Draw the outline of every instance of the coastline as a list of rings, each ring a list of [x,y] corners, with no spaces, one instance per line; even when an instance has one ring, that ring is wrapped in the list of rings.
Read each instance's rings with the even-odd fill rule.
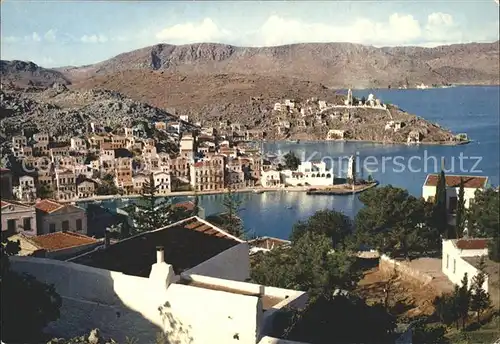
[[[305,192],[309,195],[321,194],[322,195],[339,195],[337,196],[356,194],[377,186],[379,182],[374,182],[367,185],[363,185],[359,188],[353,191],[351,188],[346,186],[346,184],[340,184],[329,186],[321,186],[316,188],[309,186],[267,187],[260,187],[236,189],[232,190],[233,193],[254,193],[259,194],[267,192],[278,192],[282,191],[289,192]],[[141,197],[141,194],[129,194],[127,195],[102,195],[70,201],[61,201],[61,203],[88,202],[102,201],[118,199],[128,199]],[[175,197],[211,195],[225,194],[229,193],[227,189],[222,190],[204,191],[177,191],[162,195],[158,195],[158,197]]]
[[[455,142],[443,141],[429,142],[411,143],[411,144],[404,142],[394,142],[371,140],[358,140],[354,139],[340,140],[324,140],[304,139],[300,139],[300,143],[319,143],[323,142],[354,143],[371,143],[383,145],[396,145],[419,146],[440,146],[438,145],[447,146],[456,146],[468,144],[473,142],[472,140],[468,140]],[[266,143],[274,143],[281,142],[293,144],[297,144],[294,142],[288,142],[284,140],[271,140],[262,142]],[[290,140],[297,141],[292,139]]]
[[[264,187],[247,188],[237,189],[232,190],[233,193],[248,193],[255,192],[253,193],[272,192],[282,191],[299,192],[304,192],[310,189],[310,187],[303,186],[301,187],[276,187],[272,188],[268,187],[264,188]],[[164,197],[193,196],[225,194],[229,193],[227,189],[222,190],[204,191],[177,191],[171,192],[167,194],[162,195],[158,195],[158,197]],[[60,203],[85,202],[102,201],[116,199],[123,199],[138,198],[142,196],[139,194],[130,194],[126,195],[102,195],[89,198],[84,198],[72,201],[66,201]]]

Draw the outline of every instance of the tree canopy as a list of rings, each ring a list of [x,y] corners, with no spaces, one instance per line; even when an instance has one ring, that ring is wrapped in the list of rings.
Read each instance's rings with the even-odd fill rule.
[[[285,165],[284,165],[286,169],[295,170],[297,170],[298,166],[301,164],[301,160],[292,152],[290,150],[290,152],[284,155],[284,161]]]
[[[330,298],[323,296],[311,299],[305,309],[300,311],[291,311],[277,315],[273,323],[276,332],[275,336],[291,340],[317,344],[348,343],[388,343],[392,341],[391,335],[395,328],[395,318],[385,311],[384,307],[379,304],[368,306],[363,299],[351,295],[336,295]]]
[[[323,234],[331,239],[333,247],[338,247],[344,244],[347,237],[353,233],[353,225],[352,220],[341,212],[326,209],[324,210],[319,210],[305,221],[301,221],[294,225],[290,238],[290,240],[294,242],[301,238],[306,232],[311,232],[319,234]]]
[[[360,200],[365,206],[358,213],[355,220],[358,240],[375,248],[382,252],[394,257],[399,256],[410,258],[411,253],[421,253],[440,245],[439,236],[428,220],[431,206],[422,199],[418,199],[411,195],[405,190],[388,185],[383,187],[370,189],[360,195]]]
[[[337,289],[351,290],[360,279],[361,273],[356,267],[356,258],[341,251],[332,252],[331,237],[313,232],[306,232],[289,247],[279,247],[256,257],[252,271],[252,278],[256,283],[278,287],[307,291],[312,295],[331,295]]]

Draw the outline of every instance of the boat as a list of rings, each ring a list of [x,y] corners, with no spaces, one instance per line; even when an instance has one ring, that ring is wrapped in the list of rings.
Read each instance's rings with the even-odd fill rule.
[[[287,209],[293,209],[293,206],[287,206]]]
[[[261,190],[255,189],[254,188],[253,193],[257,194],[261,194],[264,193],[264,190]]]

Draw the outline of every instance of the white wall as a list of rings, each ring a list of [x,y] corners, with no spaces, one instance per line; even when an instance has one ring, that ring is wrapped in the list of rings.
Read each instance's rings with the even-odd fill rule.
[[[42,282],[53,284],[63,300],[60,319],[50,324],[47,329],[50,334],[60,337],[72,337],[81,335],[93,328],[100,328],[104,336],[113,338],[119,342],[123,342],[126,336],[132,336],[138,339],[140,343],[154,343],[155,336],[161,329],[162,322],[158,308],[166,299],[166,295],[151,294],[150,279],[125,275],[121,273],[98,269],[72,263],[40,258],[24,257],[11,257],[12,268],[16,271],[29,273]]]
[[[237,281],[246,281],[250,276],[249,246],[245,241],[229,249],[224,251],[202,263],[184,272],[187,274],[201,275]]]
[[[214,286],[219,286],[230,289],[237,290],[247,293],[264,295],[283,300],[263,312],[258,313],[263,315],[259,323],[259,334],[262,336],[268,333],[272,328],[274,316],[281,310],[288,306],[297,309],[302,309],[305,307],[308,300],[308,296],[306,292],[301,291],[271,287],[252,283],[226,280],[205,276],[182,273],[181,276],[196,282]]]
[[[171,340],[177,340],[181,343],[203,344],[214,343],[222,344],[231,343],[257,343],[257,339],[262,315],[262,304],[260,299],[254,296],[248,296],[176,284],[172,284],[168,290],[168,299],[169,307],[165,309],[171,316],[173,324],[169,325],[170,319],[166,322],[165,326]]]
[[[259,342],[259,344],[309,344],[307,343],[294,341],[282,339],[266,336],[264,336]]]
[[[487,250],[460,250],[456,248],[451,240],[443,240],[442,247],[442,270],[443,272],[453,284],[461,286],[461,281],[463,278],[465,273],[467,273],[469,286],[470,286],[472,279],[479,271],[472,265],[463,259],[463,257],[472,257],[484,255],[487,255]],[[487,275],[482,288],[488,293],[488,278]]]
[[[104,336],[113,338],[119,342],[124,342],[126,336],[137,338],[140,344],[155,343],[157,334],[163,327],[171,340],[177,339],[179,344],[238,343],[256,343],[259,339],[264,317],[261,300],[257,297],[212,290],[179,284],[172,284],[167,288],[160,288],[161,280],[131,276],[116,272],[93,268],[73,263],[33,257],[11,257],[13,271],[30,273],[42,282],[53,284],[63,299],[60,319],[48,326],[48,333],[58,337],[72,337],[88,333],[91,328],[100,328]],[[258,291],[262,286],[210,278],[220,284],[226,283],[249,285]],[[280,293],[280,288],[266,288],[266,293]],[[166,313],[165,318],[160,315],[161,305]],[[290,297],[286,302],[294,301],[295,297]],[[290,295],[301,292],[287,291]]]

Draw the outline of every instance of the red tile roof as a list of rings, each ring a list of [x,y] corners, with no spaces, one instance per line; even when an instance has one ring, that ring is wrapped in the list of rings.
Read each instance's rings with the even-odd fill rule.
[[[31,236],[29,240],[33,242],[37,246],[41,249],[45,249],[47,251],[53,251],[79,246],[97,243],[99,241],[85,235],[72,232],[57,232],[53,233],[32,237]]]
[[[15,205],[25,207],[29,207],[32,205],[24,203],[19,201],[9,200],[1,200],[1,208],[2,208],[9,205]]]
[[[64,207],[65,206],[53,200],[47,199],[45,199],[40,201],[35,204],[35,208],[47,213],[50,213],[60,209]]]
[[[458,249],[465,250],[477,250],[486,249],[488,245],[489,240],[487,239],[460,239],[455,242],[455,244]]]
[[[462,175],[464,176],[456,175],[446,175],[445,178],[447,187],[459,187],[461,179],[463,179],[465,189],[466,188],[472,188],[476,189],[485,187],[488,179],[487,177],[477,176],[470,176]],[[435,174],[428,174],[425,184],[427,186],[437,186],[438,180],[439,175]]]

